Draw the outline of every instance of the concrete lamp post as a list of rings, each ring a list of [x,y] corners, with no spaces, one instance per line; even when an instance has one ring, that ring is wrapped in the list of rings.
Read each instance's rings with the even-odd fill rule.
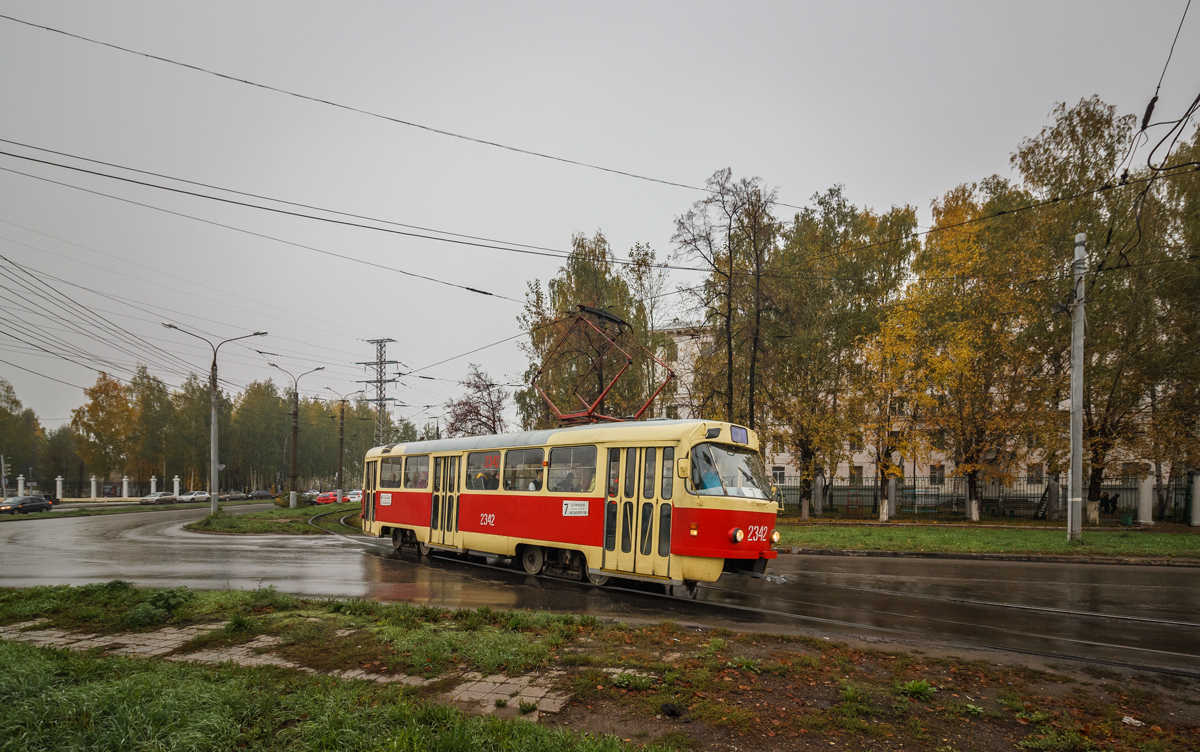
[[[338,401],[339,405],[339,437],[338,462],[336,500],[338,504],[342,503],[344,487],[343,470],[344,446],[344,420],[345,408],[349,398],[366,390],[360,389],[344,396],[326,384],[325,389],[332,392],[339,397]]]
[[[163,327],[176,330],[202,340],[209,345],[213,353],[210,376],[211,403],[210,450],[210,512],[215,515],[219,509],[219,480],[218,449],[218,409],[217,354],[219,347],[226,343],[252,337],[268,335],[266,331],[259,331],[249,334],[224,340],[214,345],[211,341],[202,336],[181,328],[168,322],[162,322]]]

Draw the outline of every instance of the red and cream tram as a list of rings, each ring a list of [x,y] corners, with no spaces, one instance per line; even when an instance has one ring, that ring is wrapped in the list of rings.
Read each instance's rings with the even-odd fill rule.
[[[517,557],[529,574],[549,570],[602,584],[612,577],[645,580],[692,588],[696,582],[713,582],[724,572],[762,573],[773,552],[777,508],[753,430],[723,422],[688,420],[646,420],[487,436],[405,443],[373,448],[366,454],[362,516],[364,532],[391,539],[396,547],[412,544],[426,554],[435,549],[462,554]]]

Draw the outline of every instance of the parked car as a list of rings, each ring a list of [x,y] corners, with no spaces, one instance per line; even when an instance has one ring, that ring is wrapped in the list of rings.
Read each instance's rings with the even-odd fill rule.
[[[245,500],[249,498],[248,494],[238,491],[231,491],[221,495],[218,499],[231,501],[234,500]]]
[[[167,491],[162,491],[149,494],[141,499],[138,503],[145,505],[175,503],[176,499],[174,493]]]
[[[313,499],[317,498],[321,494],[318,490],[313,489],[306,491],[302,494],[304,498]]]
[[[199,491],[191,491],[181,494],[178,498],[179,503],[193,502],[201,502],[210,500],[210,495],[205,491],[201,490]]]
[[[276,498],[279,495],[271,491],[261,490],[257,490],[251,492],[248,496],[249,499],[256,500],[260,500],[264,499],[268,500]]]
[[[337,491],[331,491],[318,494],[313,501],[318,504],[329,504],[337,502]]]
[[[355,503],[361,503],[362,499],[362,490],[356,489],[348,492],[344,497],[347,501]]]
[[[52,502],[40,496],[22,496],[3,499],[0,503],[0,513],[13,515],[40,512],[48,512],[52,510]]]

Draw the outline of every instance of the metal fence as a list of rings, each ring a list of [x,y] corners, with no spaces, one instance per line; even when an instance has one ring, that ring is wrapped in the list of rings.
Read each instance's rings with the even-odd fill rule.
[[[860,479],[834,478],[826,483],[820,509],[813,502],[811,484],[805,484],[800,476],[786,476],[776,482],[784,515],[799,515],[804,497],[810,498],[810,516],[829,519],[878,519],[880,499],[886,495],[876,478],[866,477]],[[996,521],[1024,519],[1047,519],[1052,515],[1051,486],[1054,480],[1058,482],[1060,518],[1065,513],[1067,489],[1065,476],[1022,477],[1008,482],[995,479],[979,480],[977,484],[981,520]],[[897,478],[897,499],[891,519],[954,521],[967,520],[967,480],[963,477],[927,477]],[[1141,481],[1136,478],[1117,478],[1102,483],[1099,508],[1101,522],[1129,524],[1137,519],[1138,497]],[[1176,479],[1165,487],[1165,504],[1159,504],[1159,494],[1155,494],[1154,519],[1186,523],[1190,520],[1191,488],[1194,476],[1189,474]]]

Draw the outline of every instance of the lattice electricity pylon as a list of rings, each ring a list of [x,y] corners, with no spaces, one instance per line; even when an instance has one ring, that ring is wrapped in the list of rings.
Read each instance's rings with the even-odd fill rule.
[[[590,424],[603,421],[618,422],[639,419],[675,375],[672,369],[632,337],[631,328],[625,321],[604,311],[580,304],[570,317],[571,323],[550,349],[531,382],[562,426]],[[630,416],[618,417],[603,413],[605,401],[619,380],[634,362],[629,350],[640,353],[664,369],[666,376],[653,392]],[[567,384],[565,391],[582,403],[583,410],[563,412],[539,382],[552,371]],[[619,367],[611,378],[606,378],[605,371],[609,360],[616,360]],[[589,391],[586,384],[595,388],[590,400],[579,393]]]

